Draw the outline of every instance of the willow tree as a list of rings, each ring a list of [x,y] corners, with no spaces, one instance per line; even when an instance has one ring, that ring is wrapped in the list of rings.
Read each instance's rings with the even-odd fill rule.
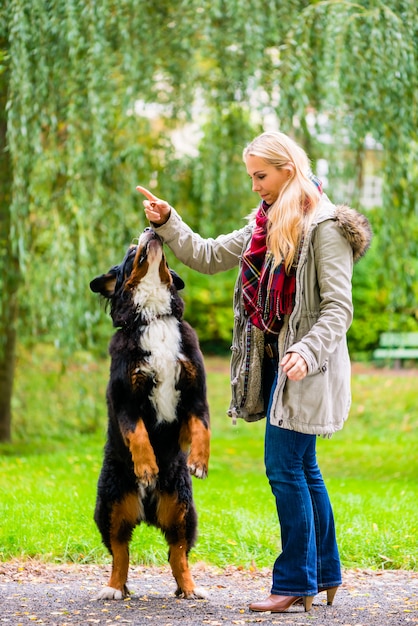
[[[366,138],[371,137],[380,147],[382,156],[383,200],[384,223],[381,232],[382,271],[392,277],[392,302],[395,309],[407,309],[418,319],[417,299],[418,215],[418,71],[418,27],[416,4],[407,0],[396,1],[344,2],[326,0],[308,5],[288,34],[282,48],[283,105],[287,113],[302,120],[306,119],[307,105],[319,113],[326,113],[330,123],[330,132],[334,138],[330,158],[336,160],[339,143],[351,150],[351,156],[357,180],[361,182]]]
[[[186,2],[176,5],[182,16],[173,30],[170,3],[160,2],[153,9],[147,1],[104,0],[87,3],[83,0],[6,0],[2,5],[0,21],[1,84],[0,91],[2,117],[0,130],[1,164],[0,214],[1,218],[0,315],[0,441],[10,438],[12,384],[17,331],[33,336],[35,342],[44,336],[55,344],[71,349],[87,336],[95,318],[89,311],[88,285],[93,273],[113,263],[140,224],[133,200],[138,173],[145,182],[155,177],[170,156],[171,148],[164,135],[154,129],[147,118],[135,116],[135,104],[140,99],[147,103],[158,102],[170,109],[173,117],[191,101],[190,78],[186,72],[195,27]]]
[[[11,181],[12,176],[6,138],[7,132],[7,114],[6,116],[8,74],[4,67],[7,60],[5,49],[0,49],[0,61],[1,65],[0,76],[0,285],[1,289],[0,300],[1,304],[0,313],[0,442],[10,438],[11,402],[14,369],[16,334],[15,326],[17,315],[17,294],[19,274],[18,260],[12,250],[11,239],[11,221],[9,212]]]
[[[416,179],[416,26],[414,2],[319,2],[268,0],[132,0],[3,0],[0,18],[0,378],[0,441],[9,438],[14,357],[18,332],[37,341],[43,338],[71,351],[77,344],[90,341],[97,318],[97,305],[88,295],[89,278],[119,257],[123,247],[143,225],[135,184],[154,184],[159,194],[183,205],[188,219],[205,234],[214,234],[221,221],[229,227],[252,206],[240,156],[243,145],[262,128],[267,111],[287,133],[303,129],[302,138],[314,145],[305,121],[308,109],[326,113],[336,128],[345,128],[344,141],[358,151],[368,133],[382,144],[386,160],[386,188],[387,232],[390,240],[405,239],[404,227],[415,213]],[[188,123],[197,115],[204,133],[197,155],[182,157],[174,150],[171,131]],[[147,114],[150,106],[159,116],[151,119]],[[410,236],[408,255],[415,244]]]

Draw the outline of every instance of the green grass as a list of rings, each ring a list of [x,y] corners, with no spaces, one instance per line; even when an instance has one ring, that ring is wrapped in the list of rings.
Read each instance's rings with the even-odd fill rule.
[[[109,562],[93,521],[96,483],[100,469],[106,424],[105,391],[108,373],[108,361],[94,361],[93,356],[82,354],[65,367],[57,366],[58,356],[43,349],[30,354],[22,352],[18,361],[14,406],[14,443],[0,446],[0,559],[33,558],[54,562]],[[353,408],[345,428],[330,440],[318,439],[318,454],[322,471],[333,503],[342,560],[344,567],[418,569],[418,414],[416,395],[418,372],[401,375],[364,368],[353,375]],[[192,480],[199,517],[199,539],[191,554],[192,562],[201,561],[222,567],[229,564],[245,567],[271,566],[279,551],[280,537],[274,505],[263,467],[264,422],[232,425],[226,413],[229,401],[228,359],[206,357],[212,425],[212,440],[210,474],[206,481]],[[131,548],[132,563],[165,564],[167,552],[165,541],[157,530],[143,525],[136,529]]]

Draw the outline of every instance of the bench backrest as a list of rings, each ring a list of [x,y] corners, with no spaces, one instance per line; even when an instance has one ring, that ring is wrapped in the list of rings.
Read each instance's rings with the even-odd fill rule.
[[[393,333],[390,332],[386,333],[382,333],[380,337],[379,343],[381,347],[418,347],[418,333],[408,332],[410,333]]]

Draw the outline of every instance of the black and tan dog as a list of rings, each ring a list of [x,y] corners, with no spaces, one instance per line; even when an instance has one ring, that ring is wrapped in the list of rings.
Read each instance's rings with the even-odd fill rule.
[[[160,238],[150,229],[146,229],[139,238],[138,245],[129,248],[122,263],[92,281],[89,288],[108,299],[114,327],[118,328],[110,343],[109,352],[111,357],[110,378],[107,389],[108,431],[103,464],[98,484],[95,520],[113,560],[109,584],[98,594],[101,599],[121,599],[129,593],[126,585],[129,565],[129,545],[134,528],[143,521],[161,529],[169,545],[169,561],[177,586],[176,595],[184,597],[204,597],[204,592],[196,588],[188,566],[188,554],[196,539],[197,517],[192,494],[191,473],[199,478],[207,477],[210,442],[209,416],[203,360],[196,334],[189,324],[182,319],[184,304],[177,291],[185,286],[183,281],[168,268]]]

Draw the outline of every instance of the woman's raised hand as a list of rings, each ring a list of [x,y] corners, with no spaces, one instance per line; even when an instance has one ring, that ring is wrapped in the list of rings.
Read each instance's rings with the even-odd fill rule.
[[[164,224],[168,220],[171,209],[169,204],[165,201],[157,197],[144,187],[137,185],[136,190],[144,195],[148,199],[143,201],[145,214],[149,221],[159,225]]]

